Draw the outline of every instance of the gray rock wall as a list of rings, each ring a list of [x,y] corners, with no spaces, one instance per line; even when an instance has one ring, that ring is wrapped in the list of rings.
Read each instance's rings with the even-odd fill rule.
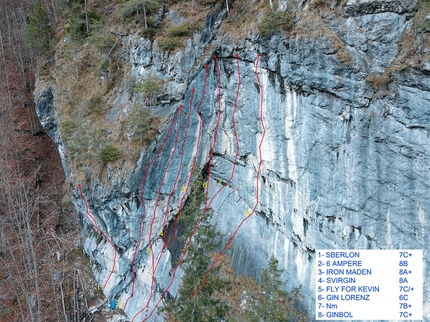
[[[316,249],[424,249],[424,319],[430,319],[428,231],[430,207],[429,196],[430,143],[429,130],[430,73],[412,68],[394,72],[386,94],[376,93],[365,78],[372,73],[380,73],[391,65],[398,53],[397,42],[410,22],[402,11],[351,15],[327,21],[329,26],[345,44],[352,60],[350,64],[339,64],[334,47],[328,39],[287,38],[283,34],[264,40],[255,35],[238,44],[215,36],[225,12],[221,11],[209,17],[202,31],[189,40],[185,50],[169,54],[158,49],[157,44],[133,35],[123,40],[135,74],[155,73],[159,78],[170,79],[163,102],[155,112],[169,118],[160,136],[141,157],[132,176],[116,179],[110,190],[96,181],[84,189],[92,213],[118,250],[117,266],[105,291],[109,298],[124,304],[131,293],[131,259],[138,243],[141,217],[144,213],[142,240],[135,262],[137,276],[134,295],[127,304],[126,313],[131,318],[140,311],[150,295],[151,279],[149,271],[151,256],[146,253],[152,219],[155,214],[151,239],[157,256],[163,245],[158,235],[163,228],[163,216],[167,213],[170,221],[177,212],[183,195],[181,188],[186,182],[195,157],[201,169],[208,163],[218,116],[218,90],[217,69],[211,55],[217,54],[220,71],[221,120],[211,166],[209,197],[213,197],[214,221],[227,240],[246,217],[235,237],[233,250],[229,250],[236,273],[257,276],[273,253],[285,270],[289,288],[302,284],[304,299],[300,304],[307,309],[313,321],[315,298],[313,268]],[[94,228],[85,211],[83,202],[77,194],[76,205],[83,218],[84,247],[94,263],[94,270],[101,284],[107,279],[113,264],[113,249]],[[162,254],[149,309],[138,315],[139,319],[147,316],[170,281],[170,254],[167,250]],[[175,143],[175,134],[181,129],[179,142],[184,140],[192,88],[195,88],[194,103],[177,188],[174,183],[179,169],[181,147],[179,143],[169,166]],[[240,63],[240,89],[235,120],[239,150],[234,176],[226,187],[217,192],[231,176],[236,154],[236,142],[232,120],[238,77],[235,54]],[[199,128],[197,104],[202,96],[206,62],[208,67],[206,92],[201,107],[203,129],[199,151],[195,154]],[[266,132],[262,143],[263,128],[260,117],[260,91],[255,73],[257,54],[261,54],[258,72],[263,90],[262,119]],[[176,117],[170,136],[165,137],[180,104],[183,104],[181,128]],[[181,275],[180,269],[169,294],[176,295]],[[256,177],[260,157],[259,148],[260,142],[262,163],[256,196]],[[39,113],[43,122],[45,114],[39,95]],[[166,138],[166,143],[157,159],[152,162]],[[215,49],[205,55],[205,49],[210,43]],[[146,212],[138,199],[141,190]],[[256,214],[246,216],[256,203]],[[163,320],[154,314],[151,321]],[[150,164],[146,180],[141,182]],[[157,202],[158,190],[162,195]]]

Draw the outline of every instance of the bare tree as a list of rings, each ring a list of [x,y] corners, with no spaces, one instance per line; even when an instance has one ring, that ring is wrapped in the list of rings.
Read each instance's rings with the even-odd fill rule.
[[[87,6],[87,0],[85,0],[84,3],[85,18],[86,20],[86,31],[88,35],[90,30],[89,27],[88,13]]]
[[[65,242],[55,238],[55,233],[46,234],[58,220],[58,206],[45,197],[47,189],[42,189],[36,180],[40,165],[35,157],[30,156],[37,150],[35,142],[39,142],[41,138],[34,139],[31,135],[40,132],[41,126],[36,117],[32,97],[34,78],[32,67],[34,60],[25,43],[24,35],[26,19],[35,0],[2,0],[0,4],[0,166],[0,264],[2,268],[0,272],[0,311],[9,313],[7,317],[2,316],[2,321],[41,321],[67,321],[69,307],[59,298],[62,290],[66,299],[71,291],[63,285],[64,279],[69,279],[67,273],[63,279],[53,279],[56,271],[68,271],[70,267],[62,267],[50,254],[57,252],[63,252],[66,247]],[[51,0],[51,5],[56,4]]]

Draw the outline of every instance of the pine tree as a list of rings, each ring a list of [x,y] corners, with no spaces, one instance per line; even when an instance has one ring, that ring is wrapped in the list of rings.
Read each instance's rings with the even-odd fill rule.
[[[75,11],[70,14],[68,27],[66,29],[69,34],[72,41],[79,41],[83,39],[87,36],[86,27],[86,22],[84,18],[83,20],[83,16],[79,9],[76,9]]]
[[[167,301],[164,310],[173,321],[187,322],[224,321],[229,308],[226,302],[214,296],[216,293],[229,288],[230,283],[221,277],[217,268],[213,269],[207,279],[204,287],[191,299],[189,299],[200,286],[211,262],[210,254],[216,250],[220,245],[221,241],[221,235],[210,222],[213,213],[212,209],[208,209],[203,220],[189,245],[187,255],[182,264],[184,271],[183,283],[179,291],[178,297]],[[182,222],[186,224],[185,236],[188,237],[194,228],[200,216],[201,210],[201,205],[204,200],[204,191],[202,187],[203,180],[200,176],[194,183],[189,199],[190,200],[184,208],[181,215]]]
[[[210,222],[213,215],[213,209],[206,209],[205,216],[188,247],[187,255],[181,265],[184,270],[183,283],[179,290],[177,298],[172,298],[166,301],[163,310],[168,321],[177,322],[202,322],[225,321],[267,322],[306,321],[307,316],[295,307],[295,300],[300,297],[301,287],[294,288],[291,292],[287,292],[282,289],[286,283],[282,278],[284,270],[278,269],[278,261],[273,255],[268,263],[268,267],[262,270],[260,283],[253,278],[240,276],[235,279],[230,257],[224,254],[207,279],[203,288],[195,295],[195,291],[199,289],[204,278],[207,270],[212,261],[211,257],[221,244],[222,236]],[[205,181],[200,175],[194,182],[189,196],[180,216],[180,220],[185,227],[184,235],[178,239],[185,242],[193,230],[200,216],[205,199],[204,191]],[[247,303],[243,308],[244,299]]]
[[[306,321],[306,315],[295,307],[295,301],[300,295],[301,287],[295,288],[289,293],[281,289],[287,283],[281,278],[285,270],[278,269],[278,260],[272,255],[267,268],[262,270],[261,276],[262,282],[259,286],[257,291],[248,302],[245,314],[247,321],[252,322],[273,322],[296,321]]]
[[[135,13],[137,18],[139,12],[143,12],[144,16],[144,24],[146,29],[148,28],[147,15],[148,14],[157,9],[160,5],[159,1],[155,0],[129,0],[122,5],[117,15],[121,18],[124,19],[130,16]]]
[[[152,106],[154,105],[156,96],[162,93],[162,88],[163,88],[162,84],[160,80],[158,80],[156,76],[152,74],[149,74],[139,79],[138,84],[136,84],[135,91],[139,93],[143,93],[145,101],[145,102],[148,106]]]
[[[41,0],[38,0],[29,18],[26,33],[26,41],[28,45],[31,49],[36,50],[42,52],[46,52],[50,47],[53,34],[53,30],[50,24],[49,16],[43,6]]]

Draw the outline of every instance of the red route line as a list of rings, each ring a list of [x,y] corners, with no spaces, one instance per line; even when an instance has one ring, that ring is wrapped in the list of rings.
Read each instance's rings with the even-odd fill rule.
[[[143,198],[143,186],[146,181],[146,178],[149,172],[150,167],[156,160],[160,155],[169,137],[169,135],[172,129],[178,114],[180,110],[178,109],[175,114],[173,118],[165,138],[157,154],[150,162],[147,167],[139,189],[139,194],[141,203],[143,207],[143,211],[140,222],[140,226],[138,242],[133,255],[131,263],[131,268],[133,276],[132,283],[132,291],[130,295],[127,299],[124,306],[125,311],[127,304],[129,300],[134,294],[134,290],[136,274],[134,270],[134,263],[137,252],[139,249],[141,244],[141,240],[143,228],[143,223],[146,211],[146,207]]]
[[[192,94],[190,100],[190,108],[187,119],[187,123],[184,138],[182,142],[180,162],[175,180],[174,185],[172,189],[167,202],[165,215],[163,219],[163,231],[166,225],[167,217],[168,217],[170,201],[176,189],[179,178],[183,165],[183,159],[185,152],[185,144],[188,136],[188,132],[191,121],[191,117],[193,101],[194,94],[195,90],[192,87]],[[163,253],[167,247],[166,242],[166,234],[163,232],[163,246],[161,251],[158,256],[157,263],[153,271],[155,275]],[[174,236],[175,231],[172,235]],[[170,240],[173,241],[173,239]],[[176,219],[175,222],[176,224]]]
[[[204,286],[210,273],[215,266],[217,262],[230,243],[233,239],[243,223],[247,220],[254,214],[259,202],[258,193],[259,195],[259,179],[258,179],[260,175],[262,162],[263,162],[262,157],[261,149],[262,145],[266,132],[266,130],[263,119],[263,103],[264,95],[263,90],[258,74],[258,64],[260,56],[258,53],[256,62],[256,66],[255,73],[258,83],[260,90],[260,121],[262,126],[263,132],[259,145],[258,149],[259,153],[259,163],[257,171],[256,180],[256,201],[253,209],[250,215],[246,217],[242,220],[221,251],[210,267],[206,274],[200,287],[191,295],[189,299],[191,300]]]
[[[189,190],[190,184],[197,160],[199,149],[202,131],[202,126],[203,122],[201,113],[200,109],[206,92],[206,84],[208,72],[208,64],[206,64],[206,68],[204,79],[204,87],[202,96],[197,108],[197,113],[199,117],[199,127],[198,138],[196,146],[195,157],[194,155],[192,166],[190,170],[190,174],[188,178],[186,186],[186,190],[183,195],[180,201],[179,208],[178,206],[179,211],[177,215],[174,223],[174,227],[171,239],[167,244],[165,236],[164,235],[164,240],[165,244],[163,250],[169,246],[173,242],[177,226],[179,219],[181,209],[186,197]],[[166,211],[167,213],[167,208]]]
[[[180,166],[179,166],[174,184],[168,199],[166,208],[166,212],[164,217],[163,226],[164,228],[166,225],[166,221],[168,214],[168,210],[170,203],[171,198],[176,189],[179,178],[183,164],[183,157],[185,153],[185,145],[190,124],[191,120],[192,107],[194,94],[195,91],[193,87],[192,94],[190,100],[190,108],[187,120],[186,133],[185,131],[184,139],[182,142],[180,162]],[[163,247],[161,252],[159,253],[156,265],[152,269],[152,279],[151,290],[153,289],[153,285],[155,278],[155,274],[158,268],[163,252],[167,248],[166,241],[166,237],[163,233]],[[147,304],[143,307],[141,311],[145,309],[149,305],[150,299]],[[152,298],[152,292],[150,292],[149,298]],[[173,233],[173,237],[170,242],[172,242],[174,237],[174,231]],[[181,200],[184,200],[185,193]],[[194,158],[194,166],[195,164],[196,158]],[[182,205],[182,203],[180,203],[179,210]],[[192,172],[191,170],[190,177],[191,179]],[[200,139],[198,142],[197,148],[198,147]],[[176,225],[176,219],[175,222]]]
[[[216,55],[214,55],[214,59],[216,64],[217,71],[218,87],[218,115],[216,127],[215,129],[214,140],[210,150],[210,153],[208,165],[208,177],[206,185],[206,192],[205,196],[206,200],[206,206],[208,203],[209,184],[210,180],[210,172],[211,164],[213,157],[213,153],[216,144],[219,126],[221,114],[222,113],[221,106],[221,84],[220,69]],[[201,218],[191,236],[189,237],[191,238],[195,232],[204,216],[207,210],[205,206],[205,210],[201,217]]]
[[[184,248],[183,254],[173,272],[171,281],[160,297],[160,298],[150,313],[143,321],[147,321],[152,315],[155,310],[169,289],[174,280],[177,269],[180,265],[183,260],[189,245],[193,236],[198,228],[215,196],[219,194],[219,193],[224,187],[230,183],[234,175],[235,168],[237,164],[237,160],[239,151],[239,146],[238,139],[234,117],[236,111],[239,92],[240,90],[240,67],[238,57],[240,56],[236,53],[236,60],[238,71],[238,88],[236,92],[236,96],[234,105],[234,109],[232,115],[232,121],[234,129],[234,133],[236,141],[236,154],[231,176],[227,181],[214,195],[208,203],[208,195],[210,175],[210,163],[212,159],[213,153],[216,143],[216,139],[218,131],[220,120],[221,113],[222,113],[220,101],[220,91],[221,87],[220,74],[220,70],[216,56],[215,54],[214,57],[218,73],[218,118],[216,128],[216,132],[214,136],[214,141],[210,151],[210,155],[208,169],[208,177],[206,189],[206,205],[204,211],[194,229],[192,233],[188,239],[186,244]]]
[[[166,234],[164,234],[164,230],[166,226],[167,217],[168,217],[170,201],[173,195],[176,190],[180,175],[183,165],[183,159],[185,151],[185,144],[187,140],[189,127],[190,126],[192,109],[193,99],[195,90],[192,87],[192,94],[190,100],[190,108],[187,119],[187,123],[184,137],[182,142],[181,149],[181,154],[179,162],[179,165],[177,173],[173,187],[169,195],[167,202],[165,214],[163,220],[163,245],[162,252],[159,254],[158,259],[154,273],[154,275],[158,265],[161,258],[161,255],[167,246],[165,246],[166,240]]]
[[[179,209],[181,209],[190,186],[192,176],[197,160],[198,153],[200,144],[202,129],[202,121],[203,123],[202,116],[200,110],[206,91],[206,83],[208,72],[208,64],[206,64],[206,69],[204,79],[204,88],[202,96],[200,101],[198,105],[197,112],[199,116],[200,120],[199,125],[199,131],[198,140],[196,146],[196,154],[193,160],[193,163],[190,171],[190,175],[187,182],[186,190],[180,201]],[[152,316],[153,313],[158,306],[161,300],[167,292],[174,280],[175,274],[178,267],[183,258],[182,257],[175,269],[170,283],[151,312],[149,316],[145,320],[145,321]],[[180,211],[175,220],[174,226],[174,230],[172,235],[172,239],[169,242],[163,249],[163,250],[173,241],[177,223],[179,219]],[[152,296],[151,296],[148,301],[144,308],[143,308],[133,316],[132,322],[133,322],[138,315],[141,314],[144,309],[148,307],[149,303],[151,302]],[[191,102],[190,104],[190,110],[191,108]],[[158,262],[157,265],[158,268]]]
[[[206,206],[205,209],[193,231],[187,241],[184,248],[183,253],[176,266],[173,271],[171,280],[169,284],[160,297],[158,301],[150,313],[143,321],[147,321],[152,315],[155,310],[170,288],[175,278],[176,272],[183,260],[185,256],[190,242],[192,238],[199,226],[204,217],[207,210]],[[218,130],[222,111],[221,112],[220,95],[221,86],[220,75],[220,70],[217,59],[215,54],[213,57],[215,61],[218,73],[218,115],[216,127],[216,132],[214,136],[214,142],[212,145],[210,152],[210,156],[208,169],[208,182],[210,178],[210,163],[212,159],[213,151],[215,147],[217,135]],[[135,317],[143,311],[143,309],[134,315],[132,322],[134,321]],[[208,199],[208,190],[206,192],[206,203]],[[208,189],[207,185],[206,189]]]
[[[161,189],[170,166],[175,154],[179,137],[181,131],[182,123],[182,110],[183,106],[181,104],[180,107],[179,126],[175,138],[175,143],[168,162],[163,173],[162,178],[159,185],[157,193],[157,199],[154,207],[153,216],[150,226],[150,230],[148,238],[149,249],[151,250],[151,285],[149,298],[152,298],[153,288],[155,280],[154,263],[154,251],[152,247],[152,241],[153,225],[155,221],[157,210],[161,196]],[[146,308],[149,303],[149,300],[148,302],[142,310]]]
[[[89,207],[86,199],[83,193],[81,184],[78,184],[78,188],[80,192],[81,197],[85,204],[86,212],[87,214],[93,222],[96,229],[104,236],[107,241],[112,247],[114,250],[114,261],[113,266],[109,275],[103,286],[103,288],[105,288],[111,277],[114,271],[116,264],[117,251],[114,245],[106,234],[101,230],[96,221],[94,217],[89,211]]]
[[[239,145],[237,131],[235,121],[235,115],[237,107],[238,98],[240,90],[240,73],[239,56],[240,55],[236,54],[236,62],[238,73],[238,88],[237,88],[235,100],[233,108],[232,118],[232,122],[234,130],[234,134],[236,146],[236,151],[235,158],[233,164],[232,172],[230,177],[223,185],[212,197],[205,207],[205,212],[209,208],[213,201],[216,196],[230,183],[234,176],[236,165],[237,167],[237,161],[239,153]],[[209,183],[209,179],[208,177],[208,181]],[[207,191],[209,190],[208,188]]]

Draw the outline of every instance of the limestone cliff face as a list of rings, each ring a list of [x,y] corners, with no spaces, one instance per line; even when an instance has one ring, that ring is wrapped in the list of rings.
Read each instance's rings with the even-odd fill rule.
[[[430,202],[430,137],[430,71],[424,60],[415,66],[398,66],[397,60],[401,54],[399,42],[411,23],[410,9],[414,5],[403,2],[384,2],[372,9],[364,0],[362,4],[350,4],[344,15],[326,16],[324,29],[315,23],[310,37],[302,24],[295,35],[277,34],[269,40],[250,33],[244,40],[234,42],[222,36],[221,23],[227,14],[223,8],[208,16],[203,29],[188,40],[185,50],[169,53],[160,50],[156,43],[135,35],[124,37],[125,58],[131,62],[134,75],[156,74],[159,79],[170,79],[154,113],[169,118],[156,141],[143,151],[133,173],[124,178],[108,171],[112,185],[108,187],[95,180],[83,188],[89,207],[99,226],[109,237],[117,250],[116,267],[104,291],[109,299],[124,303],[131,294],[131,260],[139,242],[140,220],[144,213],[141,242],[135,261],[136,278],[134,296],[129,300],[125,311],[130,318],[140,311],[150,296],[151,280],[151,256],[146,251],[153,218],[151,241],[156,257],[162,249],[163,216],[167,213],[170,222],[178,212],[193,161],[202,169],[210,163],[209,199],[232,177],[230,182],[213,198],[214,221],[227,240],[256,204],[256,210],[242,225],[235,237],[233,250],[229,250],[235,270],[241,274],[256,276],[273,253],[279,260],[291,287],[302,284],[303,303],[313,320],[315,279],[312,274],[316,249],[424,249],[424,319],[430,320],[430,287],[428,241]],[[99,233],[86,213],[84,203],[77,190],[75,204],[82,217],[82,232],[85,249],[94,264],[94,272],[102,285],[112,270],[114,250]],[[49,89],[40,84],[37,100],[40,119],[61,148],[61,141],[56,130],[54,113],[55,95],[48,96]],[[161,256],[149,309],[138,315],[139,320],[148,315],[171,280],[171,253],[168,248]],[[388,69],[390,80],[377,89],[371,75],[384,75]],[[203,129],[197,155],[200,120],[197,108],[202,97],[201,112]],[[181,271],[168,291],[175,296],[179,286]],[[218,116],[220,121],[212,157],[210,153],[217,127]],[[260,157],[262,161],[256,194],[256,180]],[[235,104],[239,78],[237,63],[240,69],[240,90]],[[236,157],[236,137],[239,145],[237,164],[234,169]],[[190,113],[191,90],[194,89],[193,105]],[[155,311],[151,321],[162,320]],[[181,158],[181,143],[185,140],[184,153]],[[208,69],[204,92],[205,67],[207,63]],[[174,144],[179,130],[179,143]],[[216,54],[220,78],[214,58]],[[309,15],[316,14],[305,7]],[[183,113],[177,113],[181,103]],[[141,192],[145,210],[139,197]],[[281,9],[287,5],[281,1]]]

